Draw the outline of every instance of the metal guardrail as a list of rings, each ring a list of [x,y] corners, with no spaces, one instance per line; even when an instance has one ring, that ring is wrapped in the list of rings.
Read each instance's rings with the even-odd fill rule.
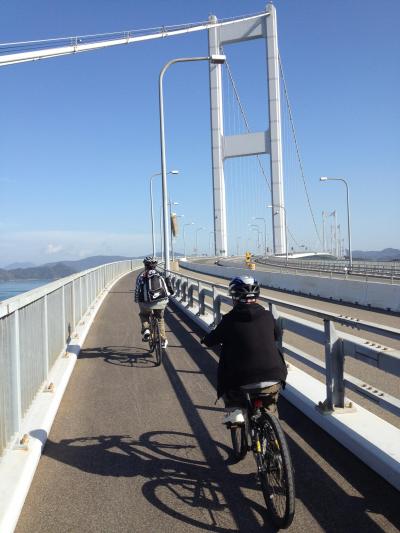
[[[14,297],[0,303],[0,362],[1,366],[0,381],[0,456],[19,433],[22,420],[36,395],[43,387],[49,372],[56,360],[66,349],[76,327],[101,293],[118,277],[134,269],[136,262],[128,260],[104,265],[67,277]]]
[[[344,372],[345,364],[345,357],[352,357],[396,376],[400,376],[400,352],[380,344],[374,343],[359,336],[337,330],[335,326],[342,325],[358,332],[372,332],[384,337],[400,340],[400,329],[392,328],[299,305],[275,298],[260,297],[259,301],[267,305],[274,315],[283,331],[289,331],[323,345],[325,349],[325,364],[318,359],[293,346],[281,341],[281,346],[284,352],[325,375],[326,389],[326,398],[320,402],[320,407],[327,412],[348,407],[345,403],[345,391],[346,387],[365,397],[386,410],[400,417],[400,400]],[[231,298],[227,296],[227,287],[170,271],[175,290],[175,298],[183,304],[192,309],[199,317],[208,318],[211,327],[217,325],[223,316],[222,305],[232,306]],[[304,313],[320,320],[320,322],[312,322],[294,315],[289,311],[295,311]],[[289,313],[278,311],[277,306],[288,311]]]
[[[351,273],[348,269],[348,261],[297,260],[290,258],[287,265],[285,258],[279,259],[275,257],[258,257],[254,259],[257,263],[279,267],[283,269],[292,269],[304,271],[311,271],[315,272],[347,275],[382,278],[394,280],[400,280],[400,262],[390,262],[386,263],[380,262],[365,262],[353,261]]]

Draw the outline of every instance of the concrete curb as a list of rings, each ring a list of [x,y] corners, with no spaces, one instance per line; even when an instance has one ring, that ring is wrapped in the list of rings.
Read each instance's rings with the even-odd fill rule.
[[[281,393],[288,401],[355,455],[369,467],[380,475],[398,490],[400,490],[400,430],[353,402],[354,411],[346,413],[336,413],[324,414],[315,408],[326,396],[325,385],[290,363],[286,389]],[[210,317],[206,317],[206,321],[196,315],[197,308],[190,309],[175,299],[171,299],[174,304],[206,332],[210,331]]]
[[[61,353],[49,373],[44,385],[43,391],[39,391],[21,425],[21,435],[28,435],[28,442],[19,448],[6,451],[0,463],[0,533],[12,533],[16,526],[49,433],[68,383],[76,362],[78,355],[96,315],[106,297],[115,284],[128,273],[125,273],[118,277],[104,290],[82,318],[75,331],[72,340]],[[51,383],[54,387],[52,392],[45,392],[46,386]]]

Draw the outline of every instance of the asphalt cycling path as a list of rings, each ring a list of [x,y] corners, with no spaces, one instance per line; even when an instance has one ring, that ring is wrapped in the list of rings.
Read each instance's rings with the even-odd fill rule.
[[[221,424],[223,410],[219,403],[215,405],[216,355],[198,343],[201,332],[171,306],[166,314],[169,347],[162,367],[157,367],[141,341],[137,306],[133,301],[134,274],[122,278],[106,298],[85,342],[47,442],[17,527],[15,532],[164,532],[233,531],[250,532],[273,531],[265,511],[263,499],[256,482],[254,460],[250,453],[241,463],[234,464],[231,457],[229,432]],[[398,493],[282,398],[279,405],[282,424],[287,435],[295,469],[297,498],[295,519],[289,531],[298,532],[399,532]]]

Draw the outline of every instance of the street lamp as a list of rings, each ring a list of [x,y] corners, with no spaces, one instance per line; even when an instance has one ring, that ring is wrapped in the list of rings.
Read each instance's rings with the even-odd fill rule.
[[[239,254],[240,244],[239,244],[242,238],[241,236],[237,236],[236,239],[236,246],[237,256],[239,256]]]
[[[153,257],[156,257],[155,240],[154,219],[153,197],[153,193],[152,184],[153,178],[161,175],[161,172],[153,174],[150,178],[150,189],[151,211],[151,215],[152,237],[152,241]],[[179,170],[172,170],[166,173],[169,174],[175,174],[173,175],[179,174]]]
[[[349,195],[349,191],[348,184],[346,180],[342,178],[333,178],[322,176],[324,177],[320,177],[320,181],[340,181],[344,183],[346,187],[347,210],[347,214],[348,236],[349,258],[349,269],[351,272],[353,263],[352,260],[352,252],[351,239],[350,218],[350,214]]]
[[[191,223],[185,223],[183,226],[183,237],[184,253],[184,257],[186,257],[186,249],[185,232],[185,227],[188,226],[196,224],[193,222],[189,222]]]
[[[198,232],[205,229],[204,227],[200,227],[196,229],[195,234],[195,252],[197,255],[198,249]]]
[[[285,235],[286,247],[285,245],[286,251],[286,266],[288,263],[288,248],[287,229],[287,221],[286,208],[282,205],[277,204],[273,204],[271,205],[267,205],[267,208],[272,208],[270,209],[279,208],[284,210],[285,218]]]
[[[257,231],[257,247],[259,253],[260,245],[260,234],[261,232],[258,225],[254,224],[249,224],[249,225],[252,229]]]
[[[212,253],[213,245],[214,235],[214,231],[210,231],[209,234],[209,250],[210,258],[213,254]],[[214,248],[215,250],[215,245]]]
[[[223,64],[226,60],[226,56],[221,54],[215,54],[210,56],[202,57],[180,58],[174,59],[165,64],[160,73],[159,78],[159,101],[160,123],[160,138],[161,160],[162,188],[163,205],[164,235],[165,261],[165,269],[170,270],[170,260],[169,251],[170,247],[167,222],[168,216],[168,192],[167,190],[165,140],[164,112],[163,91],[163,80],[165,72],[172,64],[176,63],[200,61],[209,61],[214,64]]]
[[[252,217],[252,220],[263,220],[264,226],[264,251],[265,257],[267,254],[267,236],[266,219],[263,217]]]

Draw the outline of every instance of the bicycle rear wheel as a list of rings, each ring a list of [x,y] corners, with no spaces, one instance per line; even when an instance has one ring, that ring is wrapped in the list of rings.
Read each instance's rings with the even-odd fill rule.
[[[230,427],[233,450],[233,453],[235,460],[240,461],[245,457],[248,448],[247,441],[246,429],[245,424],[237,424]]]
[[[287,442],[279,421],[275,416],[264,413],[262,421],[260,425],[261,462],[260,475],[261,486],[267,509],[275,526],[284,529],[289,527],[293,520],[295,509],[295,492],[293,468]]]
[[[153,336],[154,347],[156,359],[156,366],[160,366],[162,362],[163,352],[162,344],[162,340],[160,334],[159,325],[157,320],[156,317],[153,317],[153,328],[154,338]]]

